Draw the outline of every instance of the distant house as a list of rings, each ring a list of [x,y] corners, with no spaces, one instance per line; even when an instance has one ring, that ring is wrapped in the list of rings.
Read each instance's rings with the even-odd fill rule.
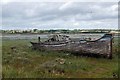
[[[120,33],[119,31],[110,31],[110,33]]]

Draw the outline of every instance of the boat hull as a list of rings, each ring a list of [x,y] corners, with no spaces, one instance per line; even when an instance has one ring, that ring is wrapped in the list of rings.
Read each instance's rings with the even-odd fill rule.
[[[68,52],[82,54],[94,54],[103,55],[109,58],[112,58],[112,38],[109,34],[109,36],[104,36],[101,38],[95,41],[91,41],[79,42],[74,42],[70,41],[72,42],[67,42],[59,43],[59,42],[55,44],[55,41],[54,43],[50,42],[52,43],[48,42],[44,43],[31,42],[31,43],[33,47],[33,49],[36,49],[48,51],[62,51],[66,52],[64,51]]]

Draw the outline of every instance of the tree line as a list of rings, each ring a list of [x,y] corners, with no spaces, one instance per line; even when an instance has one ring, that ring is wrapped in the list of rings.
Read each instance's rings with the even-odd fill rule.
[[[87,30],[81,29],[83,30],[78,29],[70,30],[66,29],[52,30],[54,29],[48,30],[42,30],[36,29],[32,29],[30,30],[0,30],[1,33],[6,33],[13,34],[17,34],[17,33],[21,34],[25,33],[23,34],[27,33],[38,34],[47,34],[51,33],[52,34],[57,33],[70,34],[84,33],[108,33],[112,31],[115,31],[120,32],[120,30],[116,30],[106,29],[93,29]]]

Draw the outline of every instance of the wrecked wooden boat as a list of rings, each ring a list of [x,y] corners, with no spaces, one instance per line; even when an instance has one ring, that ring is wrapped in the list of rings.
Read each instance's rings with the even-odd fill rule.
[[[73,53],[84,54],[95,54],[102,55],[108,58],[112,58],[112,34],[106,34],[104,35],[100,38],[96,40],[86,39],[82,40],[80,39],[77,41],[75,41],[70,38],[68,37],[70,36],[62,35],[54,35],[49,39],[43,42],[40,41],[40,37],[38,38],[38,42],[31,42],[33,49],[45,50],[50,51],[48,50],[53,51],[64,51]]]

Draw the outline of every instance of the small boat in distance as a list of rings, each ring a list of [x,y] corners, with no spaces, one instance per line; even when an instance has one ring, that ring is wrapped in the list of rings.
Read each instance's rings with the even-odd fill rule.
[[[68,37],[70,36],[62,35],[54,35],[52,36],[47,40],[43,42],[40,41],[40,37],[38,37],[38,42],[29,42],[32,44],[32,48],[34,49],[38,49],[44,51],[63,51],[80,54],[93,54],[102,55],[106,57],[111,59],[112,57],[112,38],[113,40],[112,34],[104,34],[102,37],[96,40],[91,40],[91,38],[88,38],[83,40],[79,39],[80,40],[75,41],[70,38]]]

